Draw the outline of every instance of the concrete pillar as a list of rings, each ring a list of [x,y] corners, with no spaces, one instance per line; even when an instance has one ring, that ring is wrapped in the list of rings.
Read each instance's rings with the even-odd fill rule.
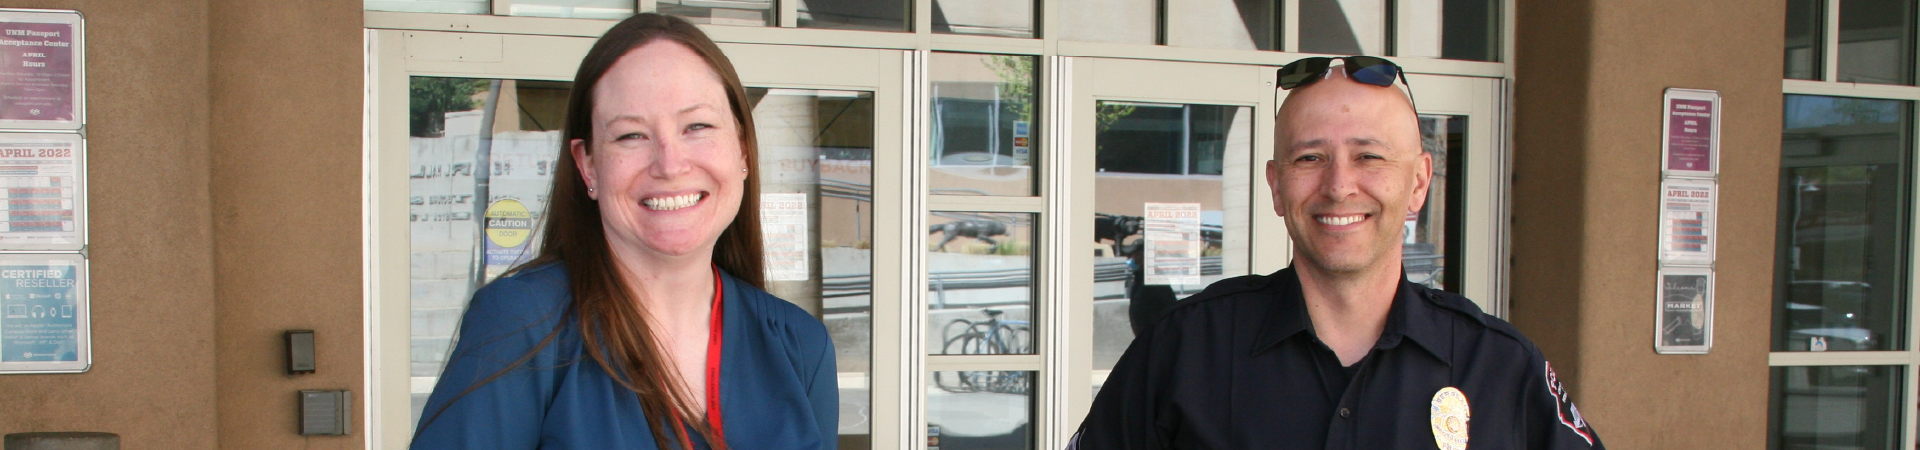
[[[1612,448],[1766,448],[1768,430],[1768,355],[1771,329],[1775,211],[1780,156],[1785,9],[1781,1],[1715,0],[1676,2],[1653,0],[1521,0],[1516,8],[1514,69],[1511,321],[1540,347],[1602,439]],[[1707,355],[1661,355],[1654,352],[1663,91],[1668,88],[1711,89],[1722,95],[1720,193],[1713,347]]]

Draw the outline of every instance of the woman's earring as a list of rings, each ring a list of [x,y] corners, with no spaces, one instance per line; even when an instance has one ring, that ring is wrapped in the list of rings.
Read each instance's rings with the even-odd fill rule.
[[[589,187],[589,194],[592,194],[596,192],[595,188],[593,187]]]

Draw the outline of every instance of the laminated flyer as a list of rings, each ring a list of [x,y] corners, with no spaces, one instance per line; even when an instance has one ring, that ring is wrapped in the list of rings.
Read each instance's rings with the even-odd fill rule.
[[[1659,271],[1658,302],[1656,324],[1656,352],[1664,354],[1703,354],[1710,350],[1712,342],[1713,297],[1713,275],[1711,269],[1700,267],[1665,267]]]
[[[809,249],[810,242],[808,204],[808,195],[800,193],[762,193],[760,208],[767,281],[802,281],[810,278]]]
[[[1669,176],[1697,178],[1713,178],[1717,173],[1717,165],[1720,146],[1719,122],[1721,99],[1716,91],[1672,88],[1666,91],[1664,98],[1662,156],[1662,170]]]
[[[1660,260],[1665,263],[1694,264],[1711,264],[1715,259],[1716,182],[1704,180],[1671,179],[1662,183],[1660,223]]]
[[[0,372],[84,372],[91,363],[86,270],[84,259],[78,254],[0,254]]]
[[[84,106],[84,53],[81,48],[83,27],[80,13],[69,11],[0,9],[0,128],[44,130],[74,130],[80,128]]]
[[[0,133],[0,191],[5,192],[5,207],[0,210],[0,250],[41,250],[74,251],[82,249],[85,243],[84,168],[84,150],[81,137],[72,134]]]
[[[1202,253],[1205,248],[1205,243],[1201,234],[1201,205],[1197,203],[1145,203],[1143,232],[1145,243],[1144,284],[1153,285],[1200,284]]]

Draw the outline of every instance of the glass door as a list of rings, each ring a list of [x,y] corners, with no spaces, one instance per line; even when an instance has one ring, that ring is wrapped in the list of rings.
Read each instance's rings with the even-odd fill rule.
[[[592,38],[369,30],[368,181],[370,438],[381,448],[404,448],[436,383],[473,290],[539,251],[538,230],[560,145],[571,76]],[[767,258],[767,290],[810,311],[826,325],[836,348],[841,402],[839,448],[860,449],[899,439],[901,414],[901,360],[900,303],[873,299],[903,298],[900,273],[873,269],[901,266],[902,190],[873,187],[903,185],[904,51],[742,44],[721,44],[748,89],[758,138],[762,196],[761,207]]]
[[[1263,167],[1273,157],[1273,115],[1286,93],[1273,90],[1275,67],[1066,57],[1062,69],[1073,82],[1066,110],[1071,133],[1070,188],[1067,267],[1070,305],[1065,379],[1060,382],[1071,406],[1065,433],[1071,433],[1122,352],[1159,313],[1221,278],[1276,271],[1290,264],[1291,250],[1284,223],[1274,215]],[[1500,315],[1501,260],[1504,175],[1496,143],[1498,79],[1409,75],[1417,100],[1424,149],[1435,156],[1434,183],[1426,208],[1406,218],[1405,270],[1412,281],[1467,294],[1488,311]]]

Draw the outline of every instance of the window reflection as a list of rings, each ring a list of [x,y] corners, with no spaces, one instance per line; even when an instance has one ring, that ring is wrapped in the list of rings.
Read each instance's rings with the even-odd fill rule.
[[[1056,20],[1062,40],[1150,45],[1158,43],[1160,31],[1159,9],[1161,0],[1062,0],[1057,3],[1061,9]]]
[[[1448,267],[1460,267],[1460,255],[1458,251],[1449,252],[1450,245],[1460,241],[1464,181],[1457,178],[1465,174],[1467,115],[1419,115],[1419,124],[1424,151],[1433,157],[1433,170],[1427,201],[1420,211],[1405,218],[1403,249],[1403,269],[1409,281],[1437,289],[1459,291],[1460,270],[1448,271]]]
[[[932,32],[942,34],[962,34],[1022,38],[1038,37],[1034,32],[1036,15],[1034,0],[932,0]]]
[[[1908,163],[1910,103],[1901,101],[1794,95],[1786,95],[1777,231],[1774,351],[1898,350],[1903,348],[1906,332],[1906,255]]]
[[[1030,387],[1037,373],[1030,371],[938,371],[930,374],[927,395],[928,450],[1028,450],[1034,448],[1034,430],[1032,424],[1035,408],[1035,398]]]
[[[515,0],[511,2],[510,15],[521,16],[604,19],[621,19],[634,15],[636,3],[632,0]],[[662,0],[663,7],[666,2]]]
[[[872,161],[874,138],[874,104],[872,92],[749,88],[758,143],[763,237],[767,270],[767,291],[817,315],[826,325],[836,351],[840,401],[840,448],[869,448],[871,440],[872,259],[873,245]]]
[[[693,23],[702,24],[740,26],[775,26],[774,3],[770,0],[658,0],[657,4],[658,12],[684,18]],[[623,3],[631,4],[633,0],[619,0]]]
[[[1785,450],[1855,450],[1896,448],[1902,425],[1902,366],[1825,366],[1821,367],[1772,367],[1772,425],[1769,448]]]
[[[1279,2],[1275,0],[1210,0],[1184,3],[1182,9],[1168,12],[1168,44],[1173,46],[1253,50],[1275,50],[1280,48]]]
[[[947,53],[932,53],[929,72],[932,78],[931,145],[933,166],[930,170],[928,184],[934,194],[1031,196],[1035,191],[1034,162],[1040,150],[1036,81],[1038,57],[1030,56]]]
[[[1822,75],[1824,48],[1823,26],[1825,5],[1819,0],[1787,0],[1785,48],[1785,78],[1791,79],[1818,80]]]
[[[1036,354],[1034,314],[1034,213],[933,212],[928,221],[928,321],[926,347],[928,353],[938,355]]]
[[[797,4],[797,25],[802,28],[814,28],[883,31],[910,31],[910,0],[796,0]]]
[[[1914,7],[1912,0],[1847,0],[1841,2],[1839,24],[1838,81],[1885,84],[1913,84]]]
[[[1094,271],[1093,381],[1096,391],[1133,337],[1179,298],[1197,293],[1212,281],[1248,273],[1247,223],[1251,204],[1249,180],[1253,121],[1251,107],[1103,101],[1096,106],[1096,172],[1094,176]]]
[[[1384,55],[1385,46],[1386,4],[1385,0],[1300,0],[1299,5],[1300,14],[1299,51],[1306,53],[1343,54],[1348,55]]]
[[[536,224],[543,219],[553,168],[560,149],[560,127],[570,83],[561,82],[414,77],[410,81],[409,150],[410,305],[410,367],[413,419],[415,423],[445,362],[453,334],[474,288],[537,253],[540,240],[528,230],[483,229],[479,217],[523,217]],[[490,185],[476,189],[476,174],[484,170]],[[485,123],[491,110],[493,123]]]
[[[1393,20],[1395,28],[1394,56],[1431,57],[1450,59],[1485,61],[1497,61],[1499,57],[1499,4],[1497,0],[1396,0],[1393,4],[1397,11]]]

